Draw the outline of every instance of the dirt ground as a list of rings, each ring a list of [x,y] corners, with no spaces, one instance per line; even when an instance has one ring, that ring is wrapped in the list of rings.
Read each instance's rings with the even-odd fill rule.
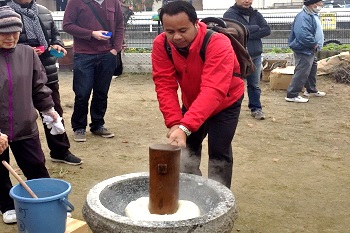
[[[256,233],[321,232],[350,232],[350,86],[336,83],[325,77],[320,77],[318,84],[319,89],[329,94],[323,98],[312,97],[308,104],[287,103],[284,99],[286,91],[271,91],[268,83],[262,82],[262,101],[267,119],[263,121],[256,121],[250,116],[245,97],[236,135],[233,142],[234,158],[234,175],[231,189],[235,196],[239,215],[232,232]],[[71,140],[71,151],[85,161],[80,167],[54,163],[49,160],[46,142],[41,134],[43,148],[47,157],[47,166],[52,177],[61,178],[71,183],[72,189],[69,198],[75,207],[73,218],[83,220],[81,211],[88,192],[94,185],[106,179],[128,173],[148,171],[148,149],[150,144],[166,142],[166,129],[159,109],[150,75],[135,75],[127,74],[113,80],[109,94],[109,104],[106,116],[106,127],[117,135],[112,139],[105,139],[88,134],[86,143],[78,143],[73,141],[70,119],[74,97],[72,90],[72,72],[60,72],[60,90],[62,103],[64,107],[67,132]],[[7,233],[18,231],[16,225],[5,225],[0,221],[0,232]],[[205,175],[207,159],[205,155],[202,166]],[[204,155],[207,148],[206,141],[204,147]],[[12,159],[11,164],[16,167],[16,163]]]

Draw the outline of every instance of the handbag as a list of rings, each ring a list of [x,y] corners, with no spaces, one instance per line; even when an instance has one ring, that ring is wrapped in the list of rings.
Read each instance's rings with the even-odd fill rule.
[[[114,76],[118,76],[122,74],[123,72],[123,65],[121,55],[121,51],[117,53],[116,58],[116,66],[113,74]],[[104,23],[101,19],[96,10],[91,4],[91,0],[83,0],[89,7],[95,16],[97,20],[98,20],[102,27],[105,31],[109,31]],[[114,43],[113,38],[111,36],[111,40],[112,46]]]
[[[123,65],[121,55],[121,51],[117,53],[116,60],[116,67],[114,71],[114,74],[112,75],[116,76],[120,76],[123,72]]]

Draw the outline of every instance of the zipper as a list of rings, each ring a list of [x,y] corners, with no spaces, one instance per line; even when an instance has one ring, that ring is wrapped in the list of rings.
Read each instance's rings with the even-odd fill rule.
[[[10,67],[9,58],[9,54],[7,51],[4,55],[7,69],[8,75],[8,91],[9,95],[8,100],[8,105],[9,123],[9,133],[8,138],[9,136],[9,141],[12,141],[13,137],[13,90],[12,85],[13,87],[12,73]]]

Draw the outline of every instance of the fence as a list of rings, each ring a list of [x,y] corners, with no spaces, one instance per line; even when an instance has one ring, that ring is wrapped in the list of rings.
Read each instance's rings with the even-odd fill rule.
[[[126,28],[125,35],[125,39],[126,45],[130,48],[151,48],[153,40],[162,30],[160,23],[152,20],[152,12],[148,12],[147,14],[140,14],[131,17]],[[296,14],[301,10],[299,9],[294,9],[284,13],[280,9],[279,14],[266,12],[262,13],[269,24],[271,28],[271,35],[262,39],[263,41],[264,47],[269,48],[275,47],[284,48],[289,47],[287,42],[289,35],[291,26]],[[343,44],[350,44],[350,11],[336,10],[338,11],[327,12],[321,13],[321,21],[323,25],[325,37],[325,41],[336,41]],[[61,33],[62,39],[68,40],[72,40],[72,36],[62,31],[62,20],[63,16],[54,15],[54,19]],[[204,11],[198,14],[199,19],[210,16],[222,17],[223,12],[219,11],[215,12],[206,12]]]

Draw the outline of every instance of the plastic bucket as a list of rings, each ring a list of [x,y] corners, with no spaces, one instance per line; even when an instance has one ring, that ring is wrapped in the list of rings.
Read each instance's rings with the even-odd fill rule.
[[[65,233],[66,225],[67,212],[73,211],[74,209],[73,205],[68,200],[68,195],[71,190],[71,185],[67,182],[59,179],[47,178],[43,178],[41,179],[35,179],[26,181],[26,183],[39,198],[32,198],[26,190],[19,184],[11,188],[10,195],[14,200],[17,219],[18,232],[33,233]]]

